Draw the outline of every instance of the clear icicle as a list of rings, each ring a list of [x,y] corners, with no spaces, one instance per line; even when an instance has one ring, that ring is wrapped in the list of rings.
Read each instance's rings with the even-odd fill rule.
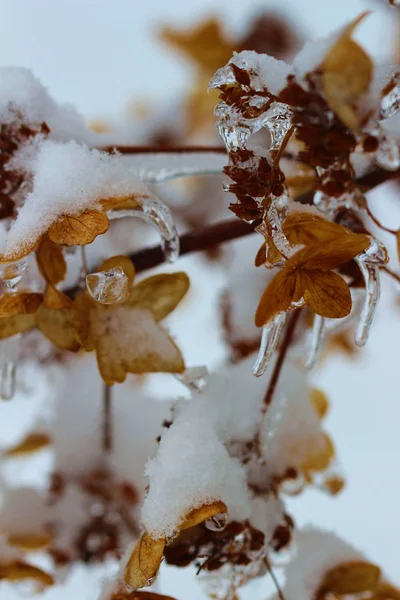
[[[136,208],[132,208],[119,210],[110,210],[107,214],[110,219],[117,219],[126,217],[139,218],[152,225],[157,229],[161,237],[161,242],[164,254],[165,260],[169,262],[174,262],[179,256],[179,238],[171,212],[167,206],[160,200],[152,198],[150,200],[141,200],[141,205]]]
[[[126,300],[129,294],[129,283],[128,278],[122,268],[118,266],[108,270],[86,275],[86,287],[90,295],[97,301],[103,304],[111,304],[120,303]]]
[[[325,318],[319,315],[315,314],[313,324],[311,335],[310,345],[308,353],[306,360],[306,369],[312,369],[315,365],[324,340],[325,326]]]
[[[373,240],[369,248],[355,259],[362,273],[365,283],[365,298],[355,336],[355,343],[360,347],[365,345],[368,339],[370,329],[380,297],[380,289],[379,266],[387,262],[387,252],[383,245],[377,240]]]
[[[277,314],[273,320],[263,327],[260,348],[253,370],[253,375],[259,377],[264,374],[275,350],[278,344],[281,332],[286,319],[286,313],[281,312]]]
[[[386,119],[391,117],[395,115],[400,109],[400,72],[397,72],[394,76],[392,80],[393,87],[383,97],[381,101],[381,118]],[[400,7],[400,0],[398,4]]]
[[[12,398],[14,394],[15,388],[16,367],[18,362],[19,355],[20,341],[21,335],[17,335],[0,341],[0,397],[4,400],[8,400]]]
[[[206,378],[208,374],[208,369],[204,366],[199,366],[197,367],[193,367],[186,369],[183,373],[179,374],[175,374],[176,379],[184,385],[193,393],[197,393],[201,391],[205,387],[206,383]]]
[[[271,138],[270,151],[278,151],[280,148],[287,134],[292,126],[292,114],[288,106],[288,105],[282,103],[274,102],[264,116],[264,125],[269,130]]]
[[[15,387],[16,367],[18,362],[21,336],[18,335],[5,339],[0,342],[0,396],[3,400],[7,400],[11,399],[14,393]],[[22,259],[12,263],[4,264],[0,266],[0,281],[4,284],[6,293],[16,293],[19,285],[28,267],[28,263],[26,259]]]

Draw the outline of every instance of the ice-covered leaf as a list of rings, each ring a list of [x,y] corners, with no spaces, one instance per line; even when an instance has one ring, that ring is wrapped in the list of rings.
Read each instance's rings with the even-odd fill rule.
[[[303,271],[301,275],[303,293],[303,297],[306,304],[314,313],[324,317],[333,318],[342,318],[348,315],[351,311],[352,303],[350,289],[342,277],[333,272],[325,271],[315,269],[311,271]]]
[[[47,338],[59,349],[75,352],[80,349],[80,345],[76,338],[75,331],[72,325],[72,318],[71,309],[50,309],[42,305],[35,316],[36,318],[36,325],[43,335]]]
[[[190,284],[188,276],[183,271],[170,274],[159,274],[143,280],[133,287],[127,300],[126,305],[150,311],[157,322],[162,319],[175,309],[187,292]]]
[[[205,504],[201,506],[190,511],[185,517],[179,528],[181,531],[195,526],[207,520],[220,513],[226,513],[227,509],[226,505],[220,501],[216,501],[209,504]]]

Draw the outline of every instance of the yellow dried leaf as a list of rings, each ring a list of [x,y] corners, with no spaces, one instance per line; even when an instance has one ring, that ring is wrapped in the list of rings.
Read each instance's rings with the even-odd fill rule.
[[[353,31],[364,16],[369,13],[365,13],[347,27],[343,33],[326,55],[322,64],[322,83],[327,102],[338,117],[350,129],[355,130],[359,128],[362,119],[357,104],[369,87],[373,73],[373,64],[366,52],[351,38]]]
[[[54,580],[53,577],[39,568],[22,561],[14,561],[6,564],[0,564],[0,580],[4,579],[10,582],[18,582],[29,579],[37,582],[44,586],[50,586],[54,584]]]
[[[308,270],[314,269],[325,270],[330,270],[338,267],[348,262],[368,248],[371,243],[370,237],[364,234],[344,233],[343,235],[328,242],[313,244],[306,247],[297,252],[288,260],[285,266],[286,269],[301,267]]]
[[[310,271],[303,271],[302,275],[304,290],[304,300],[307,306],[315,313],[321,316],[329,318],[342,318],[348,315],[351,311],[352,303],[350,289],[342,277],[333,272],[316,270]]]
[[[65,278],[67,268],[62,249],[59,245],[55,244],[46,234],[42,239],[40,244],[36,252],[36,260],[40,271],[46,282],[55,285]]]
[[[331,593],[340,596],[348,594],[360,594],[364,592],[374,592],[379,582],[381,574],[380,568],[370,563],[362,561],[354,561],[344,563],[330,570],[325,576],[322,584],[319,588]]]
[[[254,263],[256,267],[262,266],[265,264],[266,260],[266,242],[264,242],[259,249],[256,255]]]
[[[325,416],[328,410],[329,406],[329,401],[327,395],[321,390],[317,388],[312,388],[310,391],[310,401],[319,417],[321,420]]]
[[[182,355],[175,343],[162,327],[157,324],[152,314],[147,310],[132,308],[125,305],[102,306],[90,312],[89,348],[96,348],[97,361],[102,378],[108,385],[125,380],[127,373],[141,374],[152,372],[168,372],[177,373],[183,372],[185,367]]]
[[[121,255],[117,255],[106,260],[100,265],[96,272],[106,271],[112,269],[116,267],[121,267],[128,279],[128,284],[130,288],[133,284],[135,272],[135,268],[133,263],[129,257]]]
[[[190,284],[188,276],[183,272],[168,274],[161,274],[150,277],[142,281],[134,286],[125,304],[125,305],[148,310],[153,314],[154,318],[158,321],[167,316],[180,302],[188,290]]]
[[[58,309],[69,308],[72,306],[72,302],[69,297],[55,287],[53,285],[49,284],[46,289],[43,301],[45,307],[51,309]]]
[[[10,317],[0,318],[0,339],[4,339],[21,333],[27,332],[35,326],[35,322],[36,314],[18,314]]]
[[[147,194],[143,194],[139,195],[133,195],[126,197],[121,197],[111,198],[105,199],[100,201],[101,206],[106,210],[126,210],[138,208],[141,206],[141,200],[145,200],[151,197]]]
[[[11,534],[7,536],[7,541],[9,545],[17,547],[25,551],[31,552],[40,550],[50,545],[52,541],[51,535],[47,533],[39,533],[37,534]]]
[[[111,598],[111,600],[175,600],[174,598],[160,594],[152,592],[136,591],[126,593],[117,591]]]
[[[36,325],[43,335],[47,338],[58,348],[75,352],[80,349],[80,344],[77,339],[75,334],[75,330],[72,324],[72,315],[70,309],[59,309],[57,310],[46,308],[43,304],[36,314]]]
[[[295,271],[288,271],[284,268],[272,279],[262,295],[255,315],[255,323],[257,327],[261,327],[270,321],[274,316],[280,312],[284,312],[288,310],[293,300],[296,288],[296,275]]]
[[[221,29],[220,23],[214,19],[210,19],[201,23],[194,28],[186,32],[179,31],[169,27],[164,27],[159,34],[161,38],[181,52],[185,54],[206,74],[210,76],[220,67],[226,64],[231,57],[234,49],[225,37]]]
[[[190,511],[184,518],[182,523],[179,527],[180,531],[193,527],[211,518],[217,514],[222,513],[226,513],[227,509],[226,505],[221,501],[215,501],[209,504],[205,504],[197,508]]]
[[[126,565],[124,572],[124,581],[133,588],[141,588],[151,584],[158,572],[163,555],[165,544],[165,539],[153,539],[148,533],[144,533],[139,540],[134,549]]]
[[[400,600],[400,591],[390,584],[384,582],[379,584],[375,591],[374,595],[373,600]]]
[[[38,310],[43,298],[42,294],[26,292],[20,292],[22,293],[8,294],[3,295],[0,299],[0,318],[10,317],[15,315],[32,314]]]
[[[285,220],[283,224],[283,232],[292,245],[307,245],[334,240],[346,233],[350,233],[346,228],[341,225],[328,220],[312,213],[292,212]]]
[[[105,233],[108,229],[110,224],[106,213],[95,210],[88,210],[78,215],[72,216],[65,215],[61,217],[49,227],[48,234],[50,240],[57,244],[69,246],[78,245],[86,245],[91,243],[97,236]]]
[[[23,455],[30,454],[50,445],[51,439],[49,435],[44,433],[32,433],[27,435],[21,442],[6,451],[5,455],[9,457],[13,457]]]
[[[339,476],[338,476],[333,475],[329,477],[325,479],[324,478],[323,486],[326,491],[333,496],[334,496],[341,492],[343,488],[345,485],[345,480]]]
[[[302,467],[304,470],[319,471],[326,469],[329,465],[335,455],[334,447],[330,438],[327,434],[323,434],[323,446],[317,450],[313,449],[308,457],[306,461],[303,462]]]

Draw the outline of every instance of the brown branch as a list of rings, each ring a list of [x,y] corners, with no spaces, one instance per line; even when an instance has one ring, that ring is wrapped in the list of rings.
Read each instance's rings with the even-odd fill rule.
[[[286,356],[293,338],[294,332],[301,313],[301,309],[295,309],[290,318],[286,330],[274,367],[265,396],[264,397],[262,413],[264,414],[271,403],[281,372]]]
[[[159,146],[161,145],[153,146],[129,146],[111,145],[99,149],[109,153],[118,152],[121,154],[137,154],[170,153],[174,153],[178,154],[185,153],[220,153],[225,154],[228,152],[224,146]]]
[[[399,283],[400,283],[400,275],[399,275],[386,266],[382,266],[381,269],[394,279]]]
[[[103,449],[106,454],[110,453],[112,449],[112,415],[111,408],[112,410],[111,393],[111,387],[104,383],[103,390],[103,432],[102,443]]]

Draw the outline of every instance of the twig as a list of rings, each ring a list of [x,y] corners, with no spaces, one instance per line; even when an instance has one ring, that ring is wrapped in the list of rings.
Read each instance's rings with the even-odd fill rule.
[[[202,153],[200,152],[208,153],[212,152],[226,154],[227,152],[225,146],[159,146],[129,146],[111,145],[106,147],[101,148],[99,149],[110,153],[117,152],[124,154],[133,154],[174,153],[178,154],[185,153]]]
[[[288,325],[276,360],[266,393],[264,397],[262,413],[265,414],[271,402],[278,382],[285,359],[293,338],[294,332],[300,316],[301,309],[295,309],[289,319]]]
[[[104,383],[103,390],[103,436],[102,441],[103,449],[106,454],[110,453],[112,449],[112,414],[111,387],[105,384]]]
[[[279,599],[280,600],[286,600],[275,574],[273,570],[267,557],[264,557],[264,562],[276,588]]]

